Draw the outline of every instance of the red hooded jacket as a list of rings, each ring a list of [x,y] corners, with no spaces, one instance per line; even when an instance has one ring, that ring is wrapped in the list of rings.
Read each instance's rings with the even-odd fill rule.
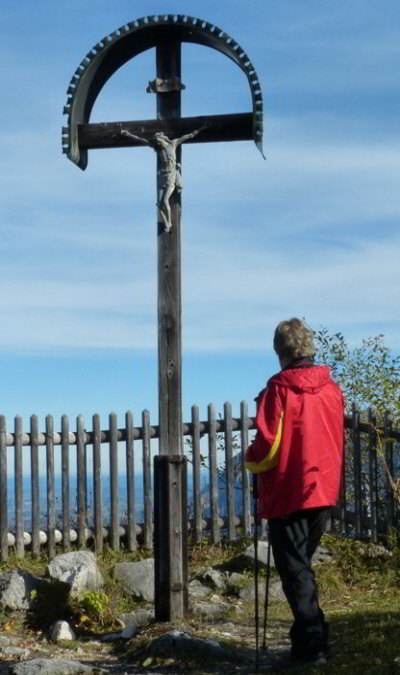
[[[336,504],[339,493],[344,444],[344,410],[343,395],[339,386],[331,379],[329,366],[310,366],[284,369],[271,378],[258,398],[256,421],[257,431],[255,439],[246,452],[246,468],[258,475],[259,514],[263,518],[281,517],[302,509],[332,505]]]

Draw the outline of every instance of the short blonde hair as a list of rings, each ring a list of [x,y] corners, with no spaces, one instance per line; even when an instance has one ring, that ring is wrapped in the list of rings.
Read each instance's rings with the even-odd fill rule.
[[[314,343],[313,332],[303,321],[297,318],[291,318],[291,319],[280,322],[275,331],[273,343],[274,349],[280,359],[290,362],[301,357],[306,358],[314,358],[316,352]]]

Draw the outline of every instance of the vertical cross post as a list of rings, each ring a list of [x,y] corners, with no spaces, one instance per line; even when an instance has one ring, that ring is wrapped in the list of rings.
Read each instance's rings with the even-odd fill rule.
[[[155,565],[155,615],[157,621],[169,621],[186,616],[188,607],[187,560],[186,462],[183,456],[182,439],[181,347],[181,238],[180,227],[181,211],[180,194],[176,189],[170,199],[172,229],[167,231],[158,209],[158,350],[159,372],[159,455],[154,461],[155,509],[154,515],[155,525],[154,533]],[[180,83],[181,67],[181,42],[164,41],[156,46],[157,80]],[[181,95],[179,86],[169,91],[157,92],[157,119],[162,120],[181,118]],[[162,178],[160,174],[160,160],[158,155],[157,164],[157,199],[162,190]],[[181,146],[176,148],[176,162],[181,163]]]
[[[182,405],[181,382],[181,238],[180,227],[181,213],[180,194],[176,189],[170,198],[172,229],[167,233],[159,210],[158,214],[158,355],[159,363],[159,423],[160,431],[159,449],[161,455],[182,453]],[[181,46],[179,42],[162,42],[156,49],[157,78],[164,80],[180,77],[181,63]],[[163,120],[181,117],[181,95],[180,91],[157,92],[157,118]],[[158,154],[157,163],[157,199],[161,190],[160,159]],[[179,145],[176,149],[176,161],[180,163],[182,149]]]

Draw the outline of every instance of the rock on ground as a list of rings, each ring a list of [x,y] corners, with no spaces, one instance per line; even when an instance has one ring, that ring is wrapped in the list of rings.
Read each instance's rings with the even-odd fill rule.
[[[114,577],[119,580],[127,591],[131,592],[135,597],[140,597],[149,602],[154,602],[154,559],[146,559],[141,561],[135,562],[117,563],[114,568]]]
[[[75,634],[70,626],[67,621],[60,620],[55,622],[51,628],[50,635],[52,642],[56,642],[64,640],[75,640]]]
[[[134,626],[137,628],[147,626],[155,621],[155,613],[154,609],[141,609],[128,613],[121,614],[118,618],[123,623],[125,627],[130,626]]]
[[[257,548],[258,559],[260,567],[267,567],[268,555],[268,542],[263,541],[259,541]],[[255,557],[255,549],[254,544],[251,544],[246,550],[244,554],[245,558],[250,561],[254,561]],[[275,564],[271,547],[270,556],[270,566],[275,568]]]
[[[204,586],[198,579],[193,579],[188,585],[188,592],[190,598],[202,598],[206,597],[211,594],[211,590],[208,586]]]
[[[221,657],[224,651],[220,643],[212,639],[207,639],[194,637],[191,633],[176,629],[167,632],[155,639],[148,645],[147,650],[150,654],[161,657],[172,656],[175,658],[184,658],[196,656],[202,656],[208,658]]]
[[[270,580],[269,586],[268,597],[270,602],[277,601],[285,601],[285,596],[283,592],[281,583],[279,579]],[[253,583],[239,590],[239,598],[245,602],[255,602],[255,585]],[[265,601],[266,583],[260,580],[258,584],[258,596],[259,602],[263,605]]]
[[[32,604],[32,591],[38,592],[44,585],[48,585],[48,581],[25,572],[15,571],[4,573],[0,575],[0,605],[11,610],[25,610],[30,608]]]
[[[9,671],[10,675],[101,675],[107,672],[103,669],[86,665],[76,661],[57,659],[35,659],[14,665],[10,666]]]
[[[210,604],[212,603],[201,602],[194,605],[192,609],[192,613],[195,617],[199,617],[206,621],[215,621],[223,619],[226,615],[232,608],[230,605],[222,602]]]
[[[220,590],[226,590],[226,578],[224,574],[217,570],[211,567],[207,567],[202,573],[200,577],[207,585],[213,588]]]
[[[91,551],[75,551],[56,556],[47,567],[47,573],[52,579],[56,579],[67,583],[70,587],[72,594],[78,594],[86,590],[95,590],[103,586],[104,581],[96,563],[96,557]]]

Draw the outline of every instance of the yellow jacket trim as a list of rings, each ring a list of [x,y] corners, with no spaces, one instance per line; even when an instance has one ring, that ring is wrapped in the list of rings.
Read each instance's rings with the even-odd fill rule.
[[[282,436],[283,428],[283,410],[280,414],[280,418],[279,422],[276,436],[274,442],[269,451],[267,456],[259,463],[253,462],[245,462],[245,468],[254,473],[259,473],[267,471],[273,469],[277,465],[279,458],[279,450]]]

